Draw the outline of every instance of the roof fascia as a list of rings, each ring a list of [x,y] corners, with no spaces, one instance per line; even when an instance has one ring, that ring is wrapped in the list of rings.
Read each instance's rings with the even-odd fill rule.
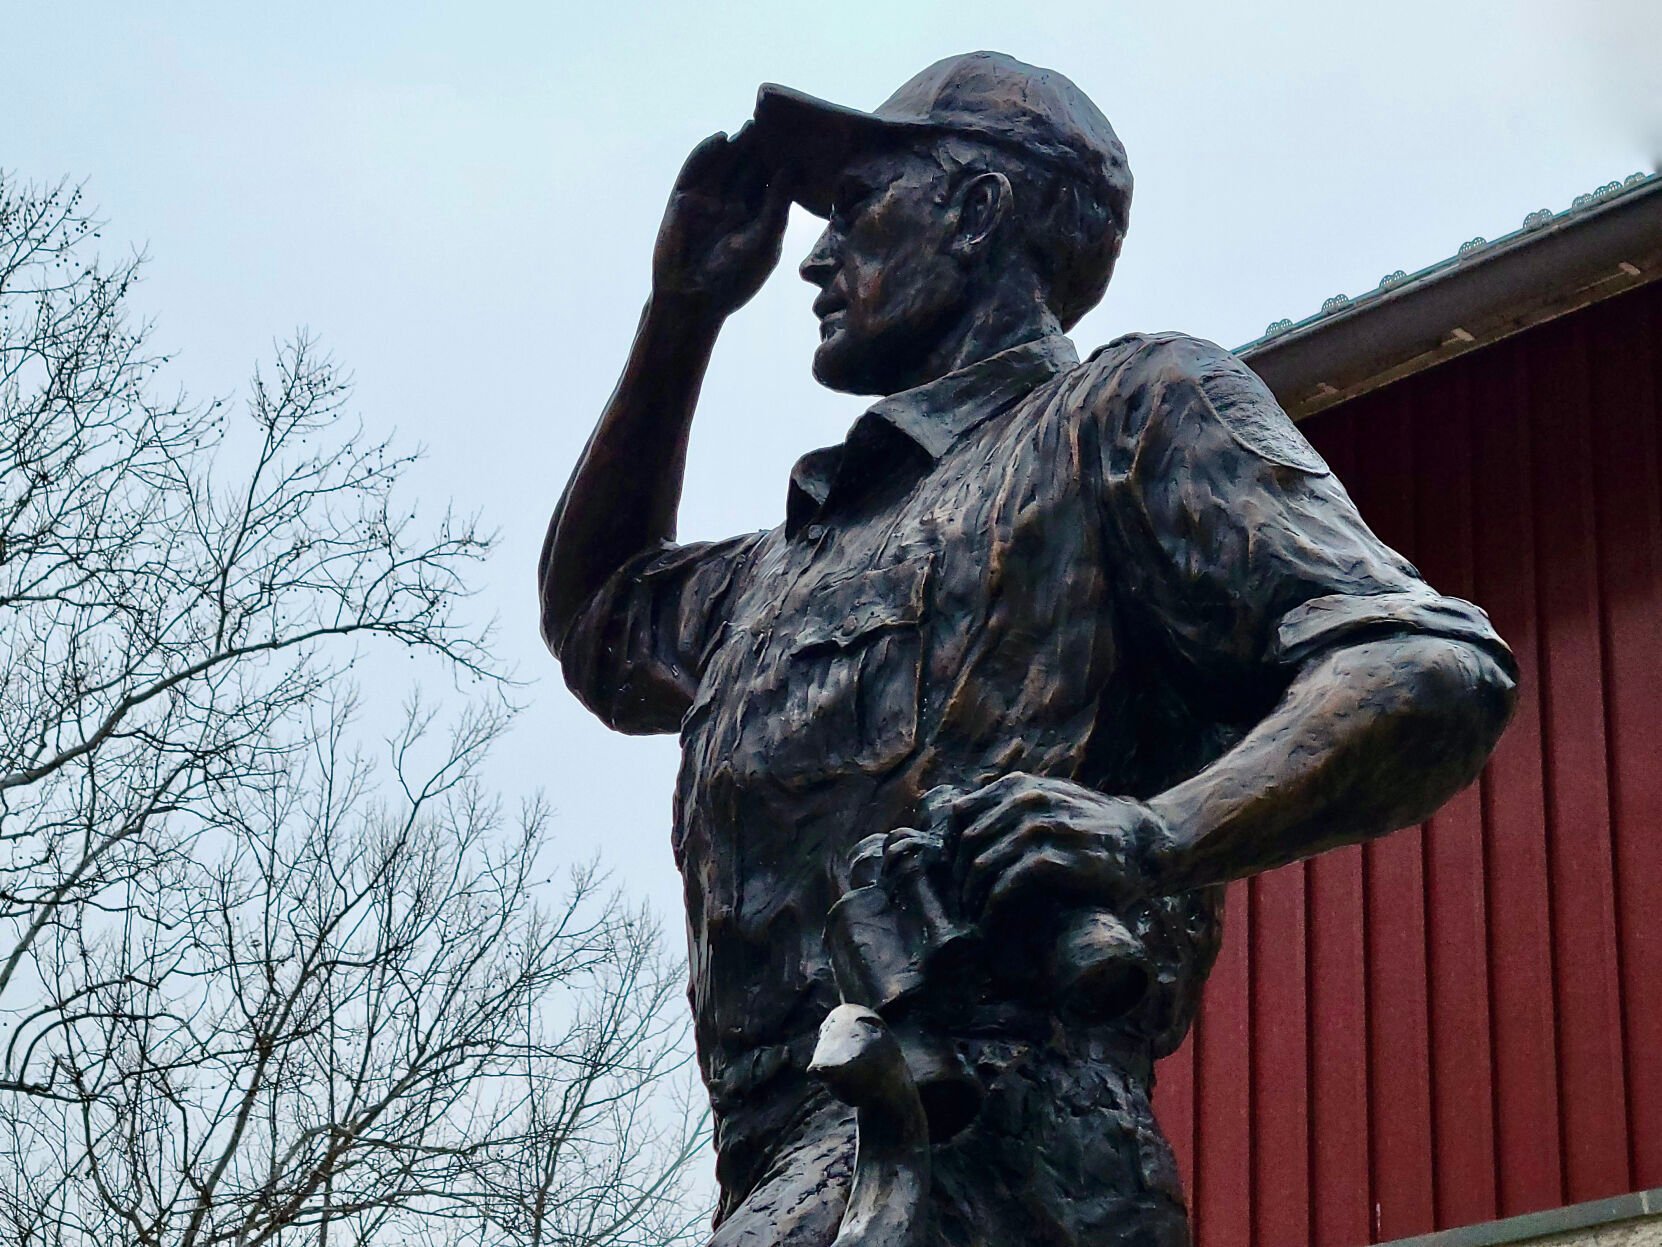
[[[1662,277],[1662,176],[1651,176],[1616,194],[1436,264],[1379,291],[1238,348],[1237,352],[1264,380],[1295,421],[1460,355]]]

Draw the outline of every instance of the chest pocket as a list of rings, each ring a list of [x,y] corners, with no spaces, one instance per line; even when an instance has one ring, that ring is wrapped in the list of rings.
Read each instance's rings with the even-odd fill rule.
[[[811,594],[780,669],[779,709],[767,766],[775,780],[803,784],[852,772],[881,774],[909,755],[917,741],[924,613],[932,563],[931,555],[922,554],[901,562],[823,583]]]

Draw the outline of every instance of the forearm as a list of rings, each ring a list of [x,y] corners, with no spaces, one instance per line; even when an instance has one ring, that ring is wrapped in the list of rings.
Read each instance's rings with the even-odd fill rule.
[[[1174,891],[1242,876],[1421,821],[1476,776],[1510,716],[1515,687],[1508,673],[1485,652],[1464,642],[1408,635],[1348,646],[1317,658],[1298,675],[1276,708],[1230,751],[1200,773],[1148,802],[1174,836],[1157,869],[1156,890]]]
[[[561,497],[548,528],[539,565],[543,636],[550,646],[556,645],[583,602],[622,564],[643,549],[674,537],[690,428],[701,385],[723,317],[692,301],[655,294],[647,303],[621,377]]]

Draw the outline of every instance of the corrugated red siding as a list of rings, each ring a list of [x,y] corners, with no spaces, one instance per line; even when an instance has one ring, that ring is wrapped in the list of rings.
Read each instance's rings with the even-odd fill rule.
[[[1380,536],[1413,559],[1433,585],[1483,604],[1516,652],[1524,675],[1517,717],[1481,780],[1422,826],[1234,886],[1224,948],[1191,1040],[1160,1067],[1156,1102],[1184,1170],[1200,1247],[1349,1247],[1662,1185],[1662,282],[1604,302],[1327,411],[1305,425]]]

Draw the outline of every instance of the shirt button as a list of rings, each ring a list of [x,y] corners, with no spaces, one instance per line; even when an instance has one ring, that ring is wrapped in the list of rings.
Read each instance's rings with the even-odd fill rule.
[[[823,525],[816,523],[808,526],[805,532],[806,537],[812,541],[818,541],[824,536],[825,530]]]

